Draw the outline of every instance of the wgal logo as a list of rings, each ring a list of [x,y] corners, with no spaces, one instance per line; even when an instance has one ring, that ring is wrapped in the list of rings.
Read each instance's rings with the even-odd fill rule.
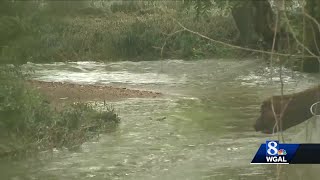
[[[285,163],[288,161],[285,159],[286,153],[287,155],[286,150],[282,149],[280,149],[279,142],[279,141],[266,141],[266,159],[268,163]]]

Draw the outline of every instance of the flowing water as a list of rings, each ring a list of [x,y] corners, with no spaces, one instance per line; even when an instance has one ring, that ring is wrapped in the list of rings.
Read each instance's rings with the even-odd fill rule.
[[[173,60],[164,61],[120,62],[107,64],[94,62],[78,62],[47,64],[29,64],[25,67],[33,68],[35,72],[33,78],[44,81],[61,81],[85,84],[102,84],[139,89],[158,91],[166,95],[162,98],[152,99],[129,99],[117,102],[112,102],[122,120],[118,130],[112,133],[102,135],[100,139],[85,143],[78,151],[57,150],[52,153],[43,152],[41,157],[24,160],[4,160],[0,162],[1,179],[71,179],[201,179],[253,179],[276,179],[277,170],[275,165],[249,165],[261,143],[268,139],[277,139],[277,135],[265,135],[254,131],[253,124],[258,116],[261,102],[267,97],[280,93],[279,67],[270,71],[267,65],[258,60],[235,60],[217,59],[215,60],[189,61]],[[293,71],[283,68],[284,89],[286,93],[303,90],[317,83],[319,77]],[[281,170],[286,172],[290,179],[317,179],[318,166],[305,165],[285,167]],[[306,127],[304,123],[285,132],[285,140],[297,143],[306,141]]]

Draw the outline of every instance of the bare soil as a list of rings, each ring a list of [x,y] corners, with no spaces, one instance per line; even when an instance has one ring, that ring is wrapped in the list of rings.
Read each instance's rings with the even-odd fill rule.
[[[60,82],[47,82],[32,80],[28,80],[27,84],[32,86],[39,90],[45,97],[49,102],[57,103],[62,102],[75,102],[98,101],[117,101],[129,98],[156,98],[162,96],[162,94],[158,92],[147,91],[141,90],[134,90],[125,88],[109,86],[91,85],[83,85],[70,83]]]

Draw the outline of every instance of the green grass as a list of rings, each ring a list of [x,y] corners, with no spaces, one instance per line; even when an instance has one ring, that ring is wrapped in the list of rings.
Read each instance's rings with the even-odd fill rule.
[[[104,132],[110,132],[116,130],[117,126],[120,122],[120,119],[115,112],[113,108],[106,106],[105,111],[99,111],[92,105],[84,103],[76,103],[71,105],[67,105],[57,110],[46,101],[42,97],[35,89],[25,85],[23,76],[25,77],[18,68],[8,68],[8,66],[1,66],[0,73],[0,138],[0,157],[13,156],[20,154],[24,154],[27,152],[34,152],[56,148],[60,148],[64,147],[72,149],[93,138]]]
[[[166,35],[176,31],[180,28],[177,23],[173,21],[173,17],[186,26],[193,30],[217,40],[233,43],[237,35],[237,30],[231,16],[227,17],[216,15],[195,19],[193,14],[189,14],[179,8],[167,7],[151,8],[135,6],[132,10],[125,5],[113,5],[110,11],[97,8],[83,8],[77,11],[73,10],[66,14],[67,9],[62,9],[63,13],[56,13],[51,9],[34,10],[32,14],[28,16],[3,16],[0,21],[0,43],[1,48],[0,63],[13,63],[20,64],[29,61],[36,62],[70,61],[93,60],[100,61],[131,60],[135,61],[144,60],[156,60],[162,58],[201,59],[202,58],[228,56],[234,56],[233,52],[238,52],[210,42],[195,35],[185,32],[178,33],[170,38]],[[161,57],[160,49],[166,41],[163,51],[163,57]]]

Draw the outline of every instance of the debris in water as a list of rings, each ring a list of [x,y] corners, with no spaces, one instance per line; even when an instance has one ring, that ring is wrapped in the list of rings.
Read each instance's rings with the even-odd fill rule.
[[[161,118],[157,118],[156,121],[162,121],[166,119],[166,117],[159,117]]]

